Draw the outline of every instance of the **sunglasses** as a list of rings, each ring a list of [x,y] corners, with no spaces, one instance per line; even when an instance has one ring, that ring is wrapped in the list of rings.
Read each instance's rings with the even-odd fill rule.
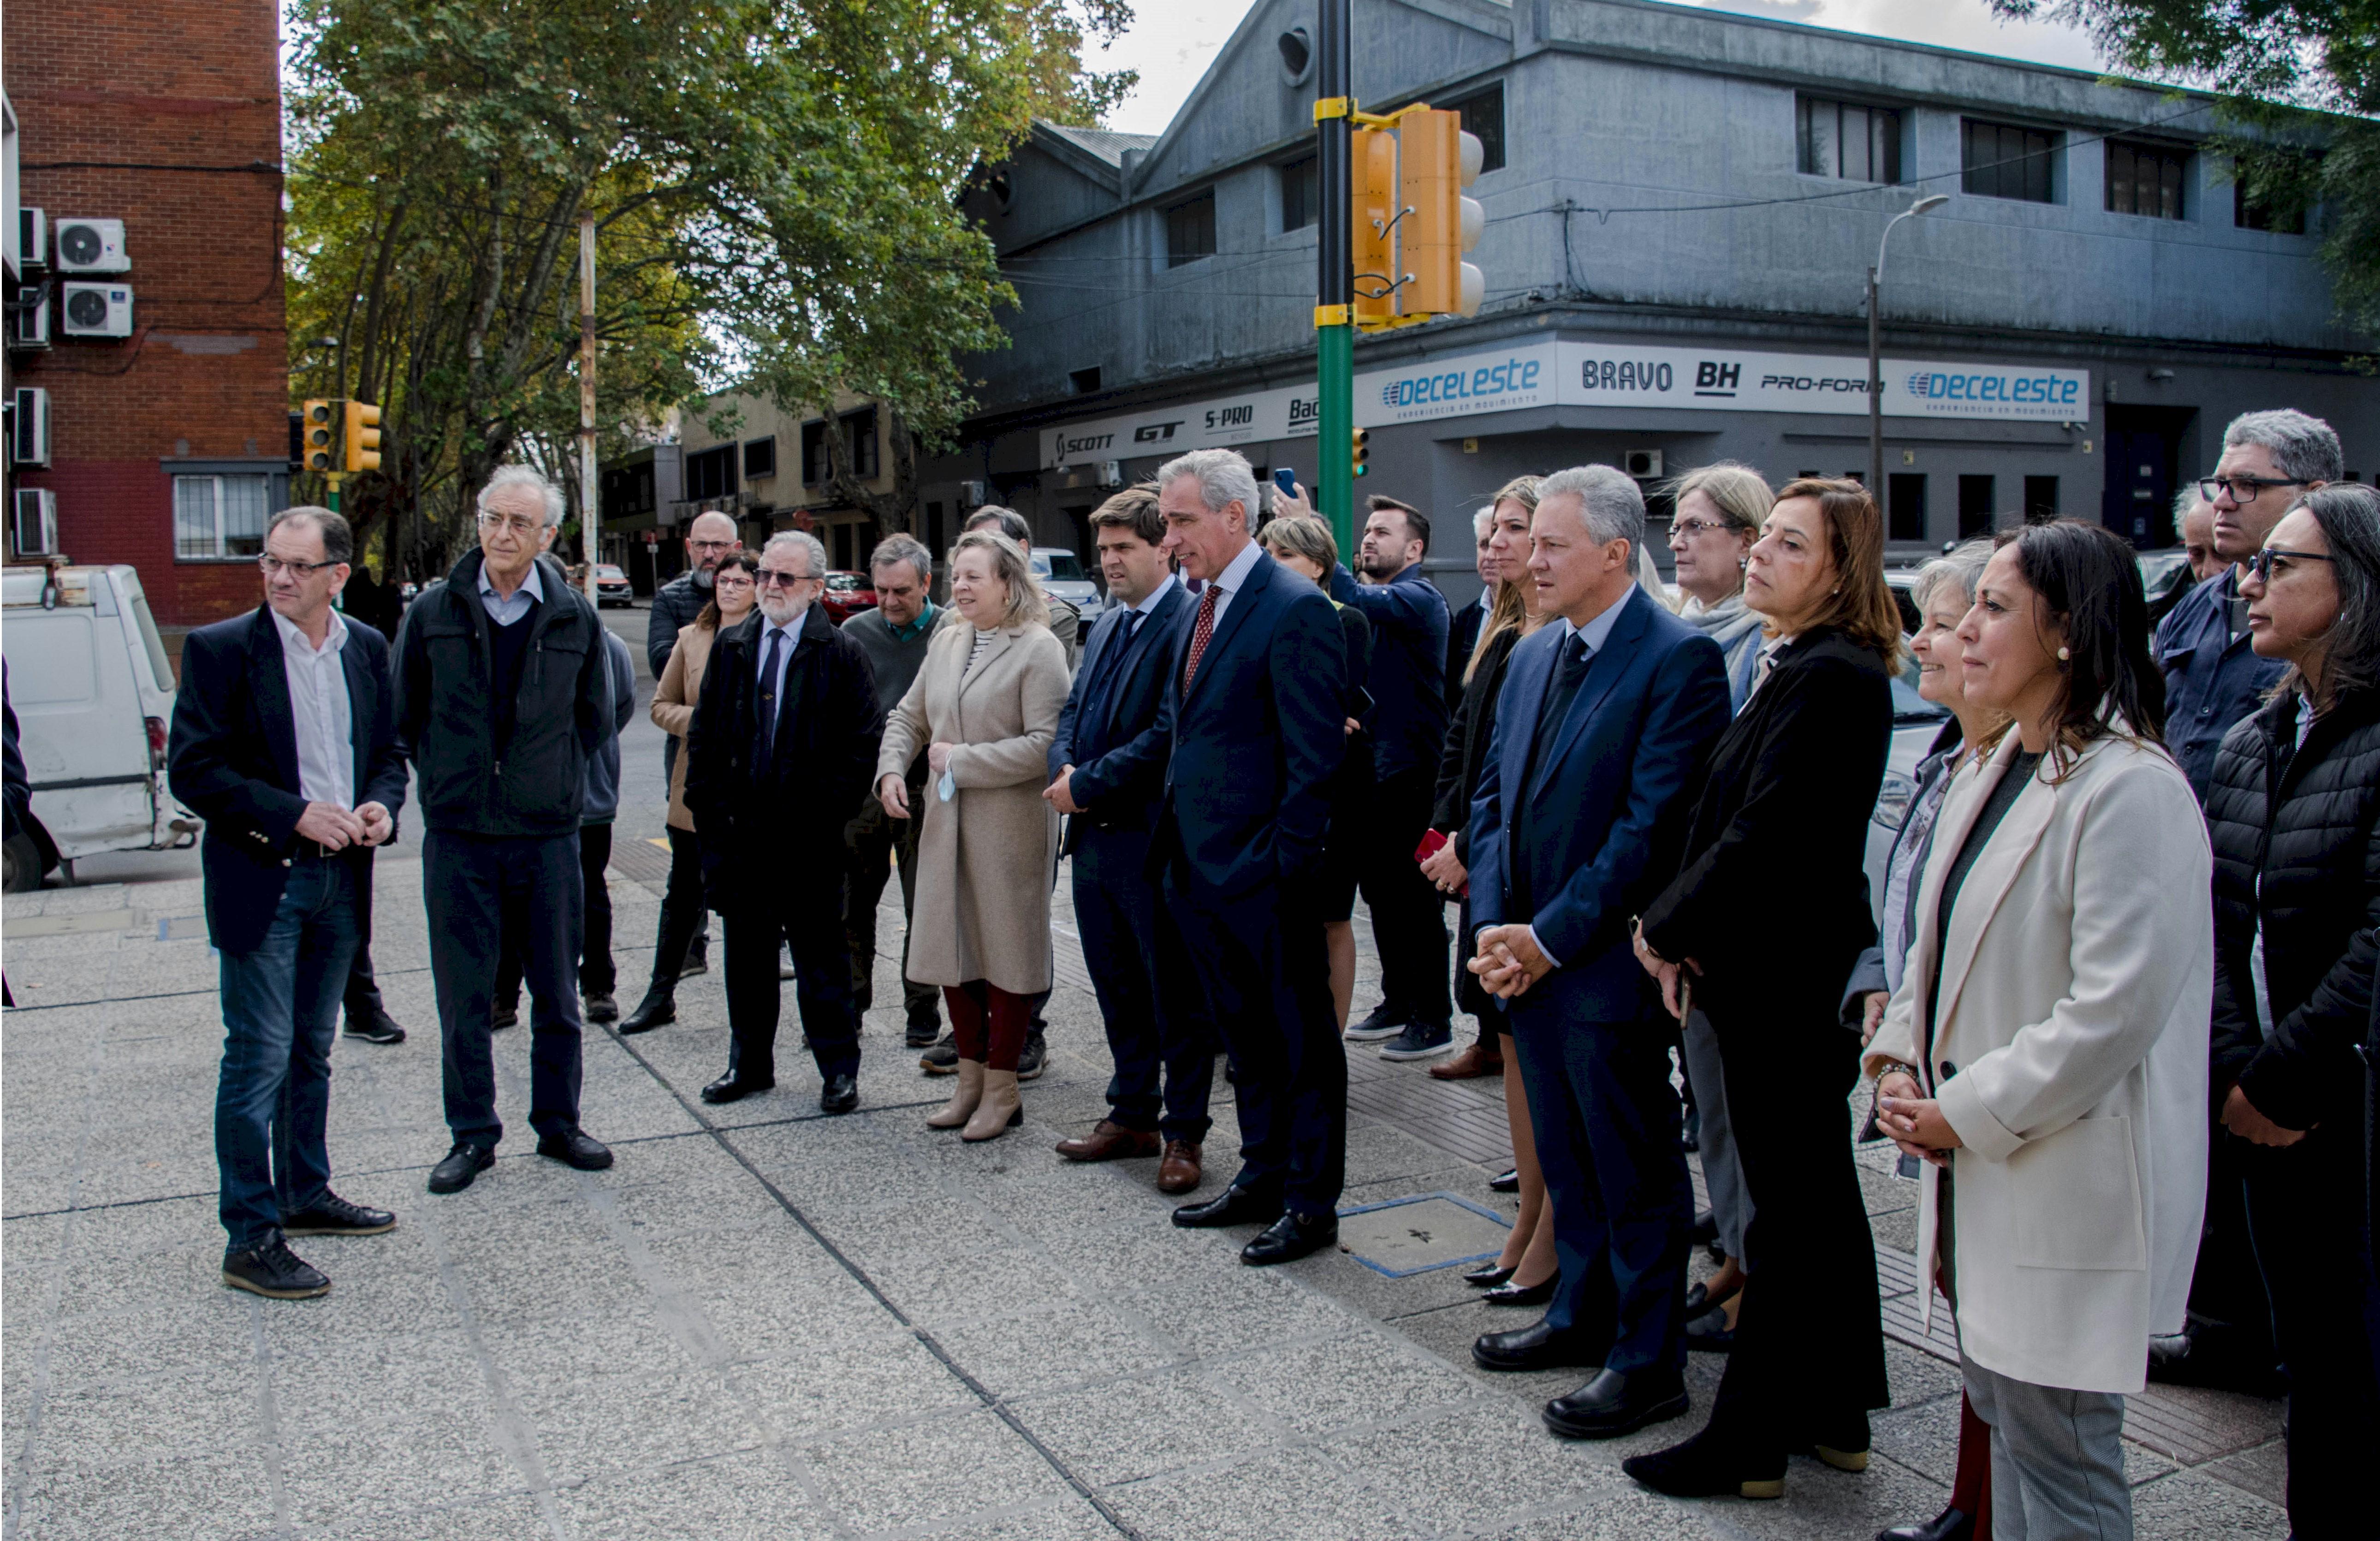
[[[2310,561],[2335,563],[2335,556],[2269,547],[2265,547],[2255,552],[2248,561],[2248,565],[2259,583],[2269,584],[2277,565],[2286,571],[2286,564],[2292,562]]]
[[[761,568],[756,576],[756,581],[762,586],[779,587],[790,588],[803,582],[811,581],[809,575],[800,575]]]

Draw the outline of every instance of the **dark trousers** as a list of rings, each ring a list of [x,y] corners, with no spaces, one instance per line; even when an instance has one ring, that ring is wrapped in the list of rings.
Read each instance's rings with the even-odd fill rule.
[[[2233,1385],[2268,1390],[2271,1366],[2280,1359],[2272,1333],[2272,1308],[2251,1237],[2246,1208],[2246,1169],[2261,1147],[2229,1135],[2217,1124],[2211,1131],[2204,1217],[2189,1298],[2189,1311],[2193,1339],[2189,1364]]]
[[[343,995],[345,1015],[348,1021],[370,1023],[385,1007],[375,976],[370,950],[372,927],[372,885],[368,866],[354,886],[356,943]]]
[[[2289,1383],[2287,1508],[2296,1541],[2371,1535],[2373,1520],[2367,1472],[2380,1446],[2380,1345],[2374,1333],[2380,1319],[2380,1289],[2362,1227],[2367,1174],[2362,1132],[2351,1115],[2322,1122],[2294,1146],[2258,1147],[2220,1131],[2215,1138],[2232,1143],[2245,1175],[2247,1223],[2272,1305],[2274,1332]]]
[[[542,1137],[577,1126],[582,1070],[580,1003],[573,977],[580,950],[585,891],[576,833],[534,837],[487,836],[432,830],[423,837],[423,875],[432,971],[442,1028],[445,1116],[455,1138],[493,1147],[504,1134],[496,1110],[491,1019],[501,953],[507,940],[518,948],[532,1001],[530,1126]]]
[[[725,985],[732,1036],[728,1075],[747,1085],[774,1082],[774,1047],[781,1010],[778,952],[781,940],[789,944],[796,974],[796,1000],[802,1025],[820,1077],[856,1074],[859,1062],[858,1026],[841,920],[839,882],[820,892],[793,886],[781,892],[753,896],[722,912]],[[796,871],[803,855],[791,856]]]
[[[1620,1371],[1680,1372],[1684,1365],[1683,1307],[1685,1265],[1691,1243],[1692,1190],[1679,1142],[1681,1109],[1670,1085],[1665,1038],[1655,1022],[1585,1022],[1524,995],[1512,1012],[1512,1033],[1554,1220],[1561,1282],[1545,1315],[1546,1324],[1609,1346],[1602,1364]]]
[[[1745,1247],[1757,1261],[1758,1283],[1745,1292],[1733,1350],[1714,1404],[1709,1428],[1755,1462],[1781,1462],[1790,1446],[1807,1438],[1848,1449],[1828,1436],[1864,1429],[1864,1413],[1888,1404],[1873,1241],[1856,1171],[1845,1102],[1858,1076],[1859,1037],[1835,1021],[1835,1001],[1734,1000],[1711,989],[1697,991],[1718,1041],[1730,1115],[1753,1210]],[[1815,971],[1828,977],[1848,976],[1851,958],[1838,969]]]
[[[612,846],[612,824],[608,822],[581,826],[577,849],[584,900],[582,942],[577,960],[578,987],[583,995],[611,995],[616,987],[616,973],[612,953],[613,911],[605,875]],[[494,1001],[508,1007],[516,1004],[524,974],[517,945],[508,935],[501,954]]]
[[[672,989],[707,918],[699,843],[694,831],[667,827],[671,863],[660,913],[650,985],[655,989]]]
[[[1452,1012],[1444,895],[1422,874],[1413,854],[1429,827],[1435,791],[1432,772],[1416,769],[1378,779],[1371,794],[1371,817],[1364,829],[1359,887],[1369,911],[1381,969],[1383,1007],[1408,1019],[1434,1025],[1451,1023]]]
[[[1231,897],[1203,884],[1178,859],[1167,867],[1162,901],[1175,919],[1213,1020],[1239,1073],[1235,1088],[1242,1137],[1242,1166],[1232,1183],[1310,1218],[1334,1214],[1344,1179],[1347,1072],[1329,986],[1327,953],[1318,908],[1270,885]]]
[[[356,933],[357,861],[346,858],[293,860],[275,916],[258,948],[243,954],[221,954],[219,974],[225,1037],[220,1070],[214,1129],[219,1172],[219,1213],[233,1250],[253,1247],[277,1234],[284,1217],[319,1202],[328,1190],[326,1128],[332,1042]]]
[[[1146,879],[1149,837],[1144,831],[1100,831],[1081,823],[1074,856],[1073,900],[1085,960],[1093,979],[1114,1068],[1107,1094],[1112,1122],[1127,1128],[1197,1144],[1210,1128],[1209,1108],[1215,1045],[1206,1016],[1190,1005],[1198,989],[1177,927]]]
[[[900,820],[889,819],[874,802],[845,829],[846,859],[843,920],[856,1009],[864,1013],[870,1008],[877,940],[878,907],[889,878],[897,866],[905,918],[913,926],[918,832],[924,806],[920,788],[911,788],[911,806],[920,816]],[[908,931],[905,928],[901,960],[905,1023],[914,1029],[939,1028],[938,989],[907,979]]]

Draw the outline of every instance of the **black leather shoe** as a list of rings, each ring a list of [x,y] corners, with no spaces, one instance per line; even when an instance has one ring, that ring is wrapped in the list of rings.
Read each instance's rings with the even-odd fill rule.
[[[1213,1228],[1245,1224],[1269,1225],[1283,1215],[1283,1205],[1277,1199],[1269,1200],[1237,1184],[1227,1187],[1221,1195],[1208,1202],[1180,1207],[1172,1210],[1172,1224],[1184,1228]]]
[[[1773,1467],[1755,1465],[1724,1447],[1719,1440],[1700,1435],[1680,1445],[1656,1452],[1632,1457],[1622,1462],[1622,1471],[1642,1485],[1673,1498],[1697,1498],[1725,1496],[1761,1499],[1781,1498],[1784,1486],[1784,1459],[1779,1456]]]
[[[1479,1298],[1487,1304],[1508,1307],[1542,1306],[1551,1300],[1560,1282],[1559,1272],[1536,1285],[1523,1286],[1510,1282],[1487,1290]]]
[[[1731,1290],[1715,1298],[1710,1295],[1706,1282],[1697,1282],[1690,1288],[1685,1298],[1685,1319],[1691,1321],[1719,1309],[1734,1296],[1735,1291]]]
[[[511,1029],[517,1025],[518,1013],[517,1001],[511,1005],[497,1006],[492,1010],[491,1031]]]
[[[222,1268],[224,1284],[273,1299],[303,1299],[328,1293],[332,1281],[320,1271],[298,1257],[277,1233],[257,1247],[226,1251]]]
[[[427,1188],[431,1194],[447,1195],[460,1192],[470,1185],[478,1173],[492,1166],[494,1159],[492,1148],[466,1141],[458,1141],[453,1145],[447,1156],[435,1165],[428,1178]]]
[[[1724,1353],[1732,1352],[1737,1338],[1736,1331],[1728,1326],[1724,1309],[1715,1309],[1687,1321],[1683,1335],[1689,1351]]]
[[[1930,1522],[1890,1528],[1877,1534],[1876,1541],[1973,1541],[1975,1528],[1974,1516],[1952,1506]]]
[[[1600,1439],[1622,1436],[1652,1423],[1680,1416],[1687,1411],[1690,1402],[1680,1376],[1645,1370],[1631,1374],[1606,1367],[1575,1391],[1547,1402],[1541,1416],[1551,1432],[1572,1439]]]
[[[326,1191],[321,1201],[298,1212],[284,1215],[282,1227],[285,1236],[341,1235],[356,1236],[382,1233],[395,1229],[396,1218],[392,1212],[356,1205]]]
[[[618,1021],[620,1014],[615,997],[610,992],[589,992],[585,996],[583,1004],[587,1022],[601,1024]]]
[[[625,1035],[643,1033],[675,1022],[674,989],[657,986],[650,989],[642,1001],[628,1016],[621,1022],[619,1031]]]
[[[846,1114],[856,1110],[860,1102],[855,1075],[845,1074],[831,1076],[824,1081],[820,1098],[820,1106],[822,1112],[836,1115]]]
[[[1837,1469],[1852,1473],[1864,1472],[1870,1463],[1871,1430],[1864,1412],[1836,1419],[1831,1427],[1806,1428],[1804,1439],[1789,1447],[1789,1454],[1810,1455]]]
[[[1492,1264],[1467,1271],[1462,1277],[1466,1283],[1483,1289],[1500,1286],[1508,1282],[1517,1269]]]
[[[713,1105],[732,1103],[750,1095],[774,1088],[773,1079],[763,1081],[746,1081],[730,1074],[724,1075],[703,1087],[699,1094],[702,1100]]]
[[[1472,1346],[1473,1360],[1482,1368],[1496,1371],[1526,1372],[1572,1367],[1599,1368],[1608,1349],[1607,1345],[1593,1345],[1580,1332],[1552,1329],[1542,1320],[1524,1329],[1480,1335]]]
[[[1510,1169],[1489,1180],[1488,1185],[1491,1191],[1503,1194],[1512,1194],[1518,1191],[1519,1176],[1516,1169]]]
[[[406,1032],[384,1010],[375,1009],[366,1016],[348,1015],[346,1022],[343,1035],[377,1045],[391,1046],[401,1044],[406,1040]]]
[[[1335,1244],[1339,1236],[1336,1213],[1308,1216],[1289,1209],[1241,1251],[1243,1264],[1260,1267],[1290,1262]]]
[[[577,1127],[571,1127],[552,1135],[540,1136],[536,1147],[538,1154],[561,1161],[579,1171],[597,1171],[608,1169],[613,1164],[613,1155],[609,1148]]]

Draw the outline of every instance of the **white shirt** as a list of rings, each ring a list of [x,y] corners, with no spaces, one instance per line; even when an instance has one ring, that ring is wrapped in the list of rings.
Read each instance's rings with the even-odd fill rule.
[[[1233,597],[1246,583],[1262,552],[1258,545],[1252,540],[1208,584],[1218,594],[1213,613],[1215,624],[1218,627]]]
[[[1129,608],[1145,620],[1170,591],[1181,585],[1178,576],[1169,572],[1160,583],[1142,600]],[[1225,601],[1224,597],[1218,595],[1218,616]]]
[[[345,810],[353,807],[353,712],[341,657],[349,634],[342,617],[334,609],[323,643],[318,650],[300,629],[276,612],[271,613],[281,637],[299,768],[299,795],[309,802],[322,802]]]

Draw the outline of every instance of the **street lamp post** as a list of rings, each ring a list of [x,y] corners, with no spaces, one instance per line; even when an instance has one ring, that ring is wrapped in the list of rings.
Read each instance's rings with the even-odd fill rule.
[[[1904,220],[1928,212],[1949,201],[1946,195],[1929,195],[1919,199],[1888,223],[1880,238],[1876,262],[1867,270],[1866,305],[1868,326],[1869,489],[1880,510],[1884,505],[1884,479],[1881,418],[1879,285],[1885,260],[1886,245],[1894,228]]]

